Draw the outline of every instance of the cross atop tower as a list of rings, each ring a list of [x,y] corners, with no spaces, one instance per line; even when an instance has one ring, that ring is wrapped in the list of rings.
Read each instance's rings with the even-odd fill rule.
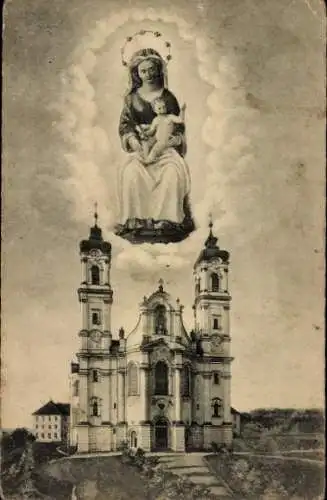
[[[98,218],[98,214],[97,209],[98,205],[96,201],[94,204],[94,215],[95,223],[95,227],[97,227]]]
[[[213,225],[212,216],[212,212],[209,212],[209,216],[208,214],[209,220],[209,228],[212,229]]]
[[[164,282],[162,278],[160,278],[158,282],[159,286],[158,288],[160,292],[163,292],[163,288]]]

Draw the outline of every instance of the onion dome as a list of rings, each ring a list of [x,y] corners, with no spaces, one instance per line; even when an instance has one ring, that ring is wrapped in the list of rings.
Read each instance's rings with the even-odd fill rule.
[[[111,244],[103,240],[101,228],[97,225],[98,219],[98,214],[95,206],[94,220],[95,218],[94,226],[90,228],[89,239],[80,241],[80,252],[86,253],[93,249],[97,249],[101,250],[103,254],[110,256],[111,252]]]
[[[196,267],[199,263],[204,262],[210,262],[211,260],[220,259],[225,263],[228,263],[229,259],[229,252],[225,250],[220,249],[218,245],[218,238],[213,235],[212,230],[213,224],[211,220],[209,224],[210,231],[209,229],[209,234],[205,242],[205,248],[201,252],[198,258],[195,263],[194,267]]]

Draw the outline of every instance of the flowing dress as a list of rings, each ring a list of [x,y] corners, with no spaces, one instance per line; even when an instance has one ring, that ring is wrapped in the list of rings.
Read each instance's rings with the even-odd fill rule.
[[[151,165],[144,165],[139,155],[131,154],[128,160],[120,171],[119,190],[121,221],[122,225],[131,219],[165,221],[181,224],[186,216],[185,209],[185,202],[190,190],[190,175],[188,167],[183,157],[186,151],[184,124],[176,124],[174,134],[180,138],[180,144],[174,148],[169,146]],[[141,97],[136,90],[126,96],[120,120],[119,131],[123,148],[127,153],[132,153],[129,144],[130,137],[134,135],[139,138],[137,126],[151,124],[156,115],[153,110],[150,102]],[[164,100],[169,114],[179,115],[180,110],[176,97],[167,89],[163,89],[160,97]]]

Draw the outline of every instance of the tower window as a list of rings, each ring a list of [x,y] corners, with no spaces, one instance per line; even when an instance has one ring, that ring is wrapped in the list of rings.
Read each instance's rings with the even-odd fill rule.
[[[215,330],[219,330],[220,328],[220,323],[219,319],[221,319],[217,317],[213,319],[213,329]]]
[[[215,372],[213,375],[214,380],[214,384],[217,385],[219,385],[220,382],[219,373]]]
[[[190,395],[190,370],[189,366],[185,366],[183,367],[182,384],[182,395],[185,397],[189,397]]]
[[[219,398],[217,398],[213,400],[213,405],[212,403],[213,411],[213,417],[218,418],[222,416],[221,414],[222,412],[222,400]]]
[[[99,410],[98,403],[95,399],[95,401],[93,401],[92,406],[92,416],[99,416]]]
[[[212,273],[211,276],[211,290],[214,292],[218,292],[220,287],[219,278],[217,273]]]
[[[92,324],[95,325],[101,325],[101,311],[99,310],[94,310],[96,309],[92,310]]]
[[[99,267],[95,265],[94,264],[91,268],[91,278],[92,284],[97,285],[101,284],[100,283],[100,274]]]
[[[94,382],[98,382],[99,380],[99,375],[98,370],[93,370],[92,373],[92,381]]]
[[[134,363],[130,363],[128,366],[128,395],[137,395],[138,393],[138,372],[137,367]]]
[[[166,363],[162,361],[158,361],[156,365],[155,366],[155,394],[158,395],[168,395],[168,367]]]

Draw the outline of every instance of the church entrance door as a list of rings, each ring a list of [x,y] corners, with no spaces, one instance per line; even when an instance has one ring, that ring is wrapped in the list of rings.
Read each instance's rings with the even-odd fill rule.
[[[158,449],[163,450],[168,448],[168,429],[169,429],[167,420],[163,418],[160,418],[155,424],[155,448]]]

